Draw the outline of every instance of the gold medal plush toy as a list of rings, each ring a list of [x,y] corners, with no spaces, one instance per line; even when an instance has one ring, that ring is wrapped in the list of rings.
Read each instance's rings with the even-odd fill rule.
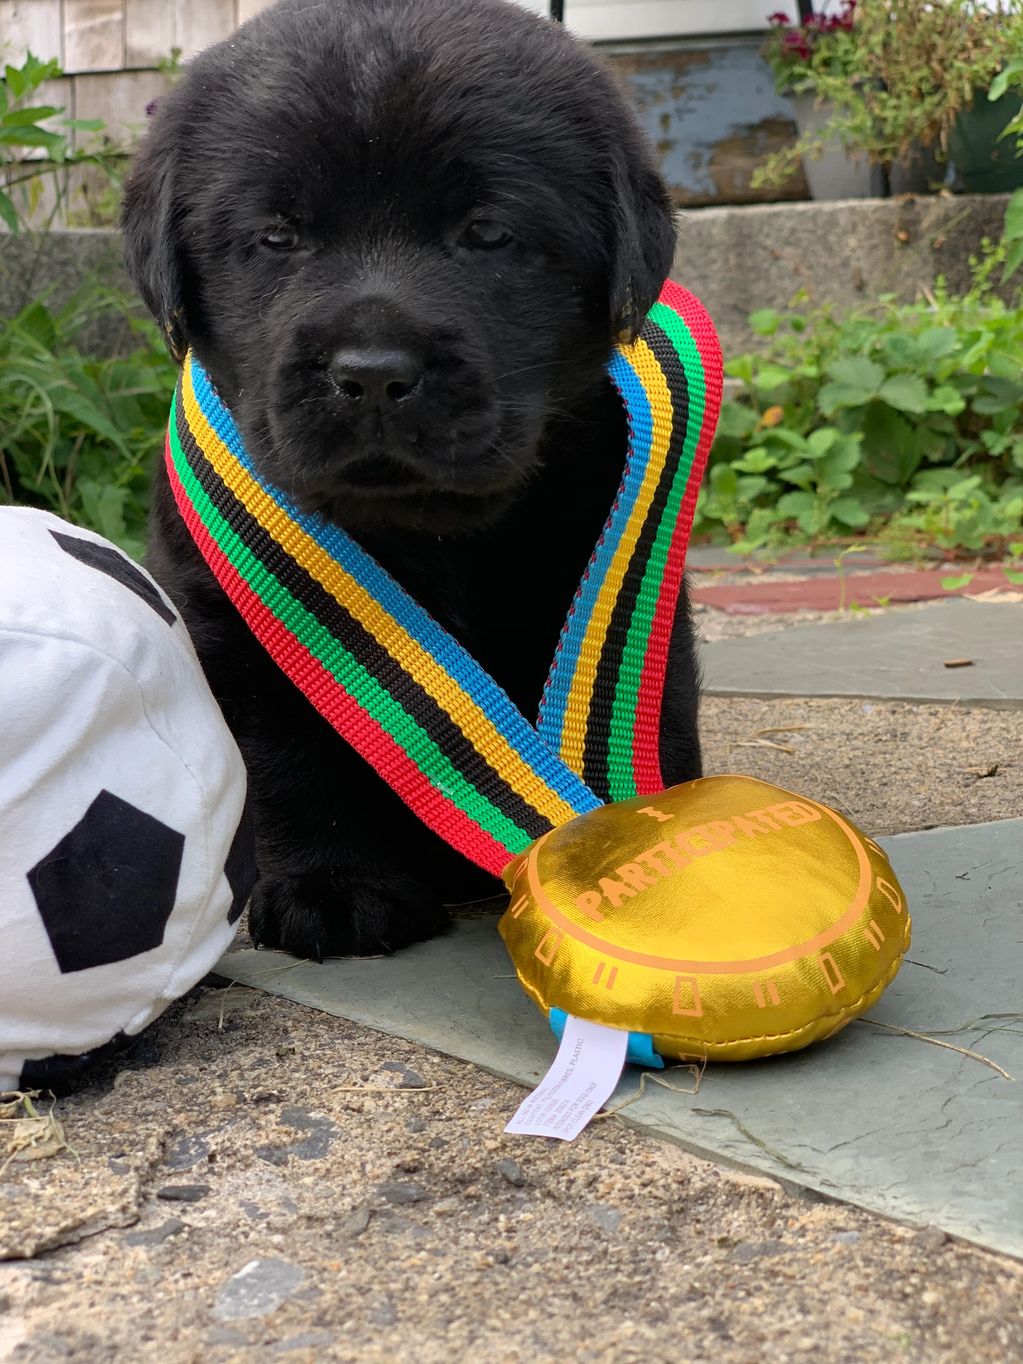
[[[738,1061],[802,1047],[830,1036],[872,1005],[894,976],[910,941],[910,920],[901,888],[883,851],[834,810],[750,777],[720,776],[689,782],[652,798],[640,797],[596,809],[538,839],[506,872],[512,900],[499,926],[523,986],[540,1008],[557,1019],[562,1012],[650,1038],[656,1055]]]

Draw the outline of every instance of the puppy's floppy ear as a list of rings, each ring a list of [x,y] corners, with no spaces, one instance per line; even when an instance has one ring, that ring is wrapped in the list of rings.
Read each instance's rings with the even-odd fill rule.
[[[652,164],[641,138],[638,134],[617,153],[613,172],[615,231],[610,276],[610,305],[614,335],[631,341],[637,336],[647,313],[657,298],[671,268],[676,242],[672,207],[665,184]]]
[[[125,185],[121,219],[124,238],[124,261],[127,272],[151,314],[160,326],[171,354],[180,363],[188,349],[188,333],[185,314],[183,261],[180,240],[179,210],[175,196],[175,153],[173,144],[163,137],[159,127],[154,127],[143,143]]]

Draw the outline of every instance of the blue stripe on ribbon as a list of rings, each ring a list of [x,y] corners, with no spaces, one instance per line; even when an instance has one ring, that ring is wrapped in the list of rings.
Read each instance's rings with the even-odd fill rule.
[[[194,393],[209,424],[254,481],[319,545],[361,584],[471,697],[532,770],[578,813],[598,808],[604,803],[564,764],[544,739],[530,726],[505,693],[446,630],[439,624],[368,554],[345,531],[319,516],[303,512],[283,491],[265,479],[254,466],[233,417],[216,392],[203,367],[192,356],[190,363]]]
[[[581,649],[596,602],[611,564],[618,552],[624,530],[643,484],[652,449],[653,423],[650,404],[641,380],[626,355],[618,348],[608,366],[608,373],[624,401],[631,425],[630,458],[620,495],[565,625],[541,703],[538,729],[555,752],[560,751],[569,699]]]

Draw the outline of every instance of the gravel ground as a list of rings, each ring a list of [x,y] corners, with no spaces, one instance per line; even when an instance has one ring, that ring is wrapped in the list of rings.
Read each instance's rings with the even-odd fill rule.
[[[745,1364],[809,1359],[829,1364],[1009,1361],[1023,1359],[1023,1267],[927,1230],[916,1232],[848,1207],[796,1197],[769,1180],[741,1176],[625,1129],[616,1117],[596,1122],[572,1145],[501,1135],[522,1091],[469,1066],[279,999],[236,987],[198,989],[137,1042],[124,1065],[55,1107],[74,1151],[0,1170],[0,1361],[16,1364],[179,1364],[260,1361],[616,1361]],[[707,698],[702,711],[707,770],[745,771],[834,803],[873,834],[1015,816],[1023,810],[1018,713],[895,703]],[[750,632],[762,622],[726,619]]]
[[[15,1259],[0,1268],[0,1358],[17,1364],[262,1361],[562,1361],[789,1361],[1007,1361],[1023,1356],[1023,1269],[928,1229],[918,1233],[848,1207],[794,1198],[769,1180],[737,1175],[624,1129],[616,1118],[597,1122],[572,1145],[500,1135],[522,1092],[476,1069],[278,999],[235,988],[200,992],[147,1036],[130,1070],[59,1107],[77,1155],[8,1171],[1,1186],[0,1253]]]
[[[706,771],[746,773],[814,797],[848,814],[866,832],[876,836],[946,825],[971,824],[1023,815],[1023,717],[1020,712],[901,702],[866,702],[852,698],[760,700],[751,698],[705,697],[700,710]]]

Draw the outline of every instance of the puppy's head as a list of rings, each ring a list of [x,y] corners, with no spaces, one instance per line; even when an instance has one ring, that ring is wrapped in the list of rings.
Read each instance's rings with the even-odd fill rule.
[[[160,103],[126,188],[124,222],[128,270],[179,358],[191,345],[230,406],[261,471],[304,505],[350,527],[391,524],[445,532],[486,523],[505,508],[538,466],[544,430],[552,419],[579,404],[598,381],[615,336],[636,330],[670,268],[674,239],[668,198],[620,92],[601,67],[560,29],[500,0],[283,0],[191,63],[179,85]]]

